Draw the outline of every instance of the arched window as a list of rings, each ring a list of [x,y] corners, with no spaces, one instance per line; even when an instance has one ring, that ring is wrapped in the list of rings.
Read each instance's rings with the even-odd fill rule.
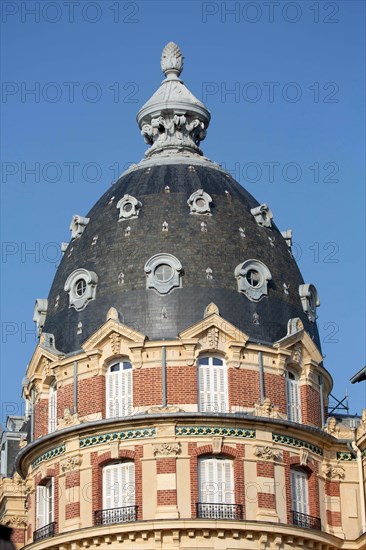
[[[125,461],[107,465],[103,467],[103,510],[96,511],[96,523],[101,524],[118,523],[136,520],[135,493],[135,470],[133,461]]]
[[[44,484],[37,486],[36,505],[37,529],[34,534],[34,541],[54,535],[54,481],[52,477]]]
[[[49,389],[48,410],[48,432],[50,433],[54,432],[57,428],[57,386],[55,381],[50,385]]]
[[[199,401],[199,408],[200,412],[228,412],[228,398],[227,369],[225,363],[221,358],[212,356],[199,357],[198,364]]]
[[[197,507],[197,513],[198,517],[213,519],[238,519],[238,511],[241,508],[235,505],[234,488],[233,461],[222,457],[205,457],[198,460],[199,500]]]
[[[132,392],[132,364],[128,361],[124,360],[109,366],[107,372],[106,395],[106,401],[107,405],[106,410],[107,418],[114,418],[128,416],[132,414],[132,401],[133,397]]]
[[[287,411],[288,419],[294,422],[301,423],[302,419],[301,412],[301,405],[300,394],[299,377],[294,371],[288,370],[286,374],[286,380],[287,402]]]

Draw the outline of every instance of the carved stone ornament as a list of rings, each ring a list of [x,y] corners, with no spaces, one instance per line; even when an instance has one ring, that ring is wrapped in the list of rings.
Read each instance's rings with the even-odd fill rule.
[[[181,451],[181,444],[178,442],[174,443],[164,443],[158,444],[153,446],[153,452],[154,456],[168,456],[173,455],[177,456]]]
[[[340,465],[334,466],[328,464],[323,467],[323,471],[324,475],[330,479],[344,479],[345,475],[345,469],[341,466]]]
[[[77,215],[74,215],[72,219],[70,224],[71,238],[74,239],[80,237],[84,231],[87,224],[89,223],[90,219],[88,218]]]
[[[209,347],[212,349],[216,349],[218,348],[219,338],[219,329],[215,327],[212,327],[207,330],[207,336]]]
[[[38,332],[38,336],[41,333],[45,323],[48,306],[48,300],[46,299],[37,299],[35,303],[33,318],[33,320],[36,324]]]
[[[234,272],[234,275],[237,280],[238,288],[238,292],[245,294],[248,299],[252,301],[259,301],[264,296],[268,294],[268,283],[272,278],[270,271],[264,263],[255,259],[249,259],[237,266]]]
[[[362,409],[361,424],[361,428],[362,426],[363,431],[366,431],[366,409]]]
[[[111,307],[108,311],[107,313],[106,320],[113,320],[118,322],[119,320],[119,315],[117,309],[113,307]]]
[[[19,441],[19,448],[21,449],[25,447],[28,444],[27,437],[24,433],[24,435],[22,435]]]
[[[315,322],[317,316],[316,313],[316,308],[320,306],[320,302],[318,294],[316,289],[314,285],[310,284],[304,284],[299,286],[299,293],[303,310],[306,315],[311,322]]]
[[[302,362],[303,355],[302,351],[302,347],[299,343],[295,345],[291,351],[291,362],[293,362],[299,364]]]
[[[213,436],[212,439],[212,453],[215,454],[220,454],[222,449],[223,441],[223,437],[221,436]]]
[[[211,196],[207,193],[202,190],[204,189],[200,189],[192,193],[187,202],[190,209],[190,214],[206,215],[210,215],[211,210],[210,209],[210,205],[212,201]]]
[[[278,460],[282,458],[282,454],[280,450],[274,449],[272,447],[268,446],[256,446],[254,449],[254,454],[259,458],[266,460]]]
[[[219,315],[219,309],[212,301],[205,309],[204,314],[204,318],[208,317],[210,315],[215,314]]]
[[[70,426],[77,425],[81,423],[79,419],[78,414],[73,414],[70,409],[70,408],[66,407],[64,410],[64,413],[63,417],[58,420],[58,427],[60,428],[64,428]]]
[[[298,332],[304,329],[304,326],[300,318],[291,318],[293,319],[289,319],[287,326],[287,336],[289,336]]]
[[[198,144],[205,138],[210,119],[210,113],[202,103],[188,90],[179,77],[183,67],[183,57],[180,48],[175,44],[171,42],[164,48],[161,59],[161,66],[166,78],[159,88],[140,110],[137,116],[138,123],[145,141],[151,146],[145,154],[148,158],[157,154],[170,155],[191,155],[202,154]]]
[[[10,527],[17,529],[23,529],[27,527],[27,520],[25,516],[21,516],[18,515],[14,516],[6,516],[2,519],[2,523],[7,526]]]
[[[272,227],[272,222],[273,216],[272,212],[269,207],[265,204],[263,204],[255,208],[251,209],[251,212],[254,217],[256,222],[259,226],[266,227]]]
[[[281,231],[281,234],[285,240],[287,245],[289,249],[291,249],[292,243],[292,229],[287,229],[289,230]]]
[[[308,461],[309,455],[309,453],[307,449],[303,448],[301,448],[300,453],[300,465],[302,466],[306,466]]]
[[[326,426],[324,429],[326,432],[336,437],[337,437],[338,433],[339,433],[339,429],[337,426],[337,421],[335,417],[333,416],[329,416],[331,417],[328,417]]]
[[[169,405],[165,407],[163,406],[156,406],[150,407],[147,411],[148,414],[164,414],[166,413],[171,414],[179,412],[184,412],[183,409],[182,409],[177,406],[173,405]]]
[[[143,204],[134,197],[130,195],[126,194],[117,202],[116,208],[120,210],[119,215],[119,219],[120,221],[124,220],[128,220],[137,218],[140,210]]]
[[[63,473],[68,472],[74,470],[80,466],[82,460],[80,456],[78,455],[74,455],[76,456],[69,457],[64,461],[60,463],[60,466]]]
[[[108,336],[110,341],[111,347],[113,354],[118,354],[120,351],[120,347],[122,338],[120,334],[115,332],[114,332]]]
[[[274,418],[284,419],[285,415],[279,412],[279,407],[272,404],[272,403],[269,397],[265,397],[262,403],[255,403],[254,408],[254,415],[259,416]]]

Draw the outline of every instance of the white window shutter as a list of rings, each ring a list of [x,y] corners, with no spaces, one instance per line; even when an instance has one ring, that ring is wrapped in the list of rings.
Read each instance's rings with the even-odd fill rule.
[[[113,372],[108,371],[107,378],[107,401],[108,399],[107,408],[108,418],[113,418],[119,416],[119,371]]]
[[[51,433],[55,431],[57,427],[57,389],[55,385],[51,385],[49,389],[49,399],[48,406],[49,404],[48,417],[48,429],[49,433]]]
[[[300,391],[299,382],[296,378],[295,380],[287,377],[286,383],[287,395],[287,405],[288,417],[290,421],[301,423],[301,408]]]
[[[54,520],[54,480],[52,477],[51,479],[46,486],[46,518],[47,524],[52,523]]]
[[[210,386],[209,373],[208,366],[204,365],[199,365],[199,396],[200,412],[204,412],[209,410],[210,392]]]
[[[224,485],[222,493],[224,503],[232,504],[235,502],[234,495],[234,485],[233,466],[233,462],[230,460],[223,461],[224,476],[223,474]]]
[[[37,520],[37,527],[38,529],[43,527],[47,525],[46,512],[46,490],[45,486],[37,486],[36,506]]]
[[[226,368],[224,366],[218,367],[219,382],[218,399],[219,411],[222,412],[227,412],[228,410],[227,395],[227,382],[226,378],[227,374]]]
[[[131,506],[135,504],[135,483],[134,462],[126,462],[121,464],[121,473],[122,483],[121,498],[122,502],[121,506]]]
[[[304,472],[296,470],[291,470],[291,488],[292,506],[292,510],[304,514],[309,514],[308,499],[308,483],[307,474]]]
[[[103,509],[108,509],[113,508],[112,501],[112,481],[111,466],[107,466],[103,468]]]
[[[132,414],[132,369],[120,370],[121,378],[121,416],[127,416]]]

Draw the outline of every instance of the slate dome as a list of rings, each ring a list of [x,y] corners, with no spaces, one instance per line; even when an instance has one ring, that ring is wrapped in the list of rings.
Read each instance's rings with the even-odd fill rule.
[[[117,310],[121,322],[147,336],[149,340],[175,339],[180,332],[203,319],[208,304],[215,304],[222,318],[247,334],[252,342],[273,343],[287,335],[289,320],[299,318],[320,350],[320,344],[316,324],[304,307],[306,296],[300,297],[299,288],[308,291],[286,240],[269,216],[261,219],[260,204],[227,173],[218,165],[203,156],[198,144],[204,138],[210,118],[209,112],[187,89],[179,78],[183,63],[180,49],[171,43],[166,47],[162,65],[166,78],[159,89],[140,111],[137,118],[142,133],[150,147],[144,160],[130,168],[98,201],[85,218],[78,217],[73,223],[73,237],[65,251],[51,288],[43,331],[54,336],[54,344],[60,352],[69,353],[81,348],[83,342],[105,322],[108,311],[113,307]],[[79,298],[86,288],[71,287],[80,283],[79,270],[90,275],[90,280],[84,277],[89,299]]]

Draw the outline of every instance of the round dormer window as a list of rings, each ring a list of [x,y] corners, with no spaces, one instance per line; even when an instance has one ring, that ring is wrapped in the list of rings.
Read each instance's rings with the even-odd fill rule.
[[[261,261],[254,259],[250,259],[238,265],[235,270],[234,275],[237,280],[238,286],[238,291],[246,295],[249,300],[253,301],[257,301],[268,294],[268,283],[272,277],[268,267]]]
[[[154,274],[156,279],[160,282],[165,283],[170,280],[173,275],[173,271],[171,266],[167,264],[159,264],[155,270]]]
[[[251,269],[246,272],[246,277],[248,284],[254,288],[262,285],[262,278],[261,274],[257,271],[253,269]]]
[[[85,294],[87,286],[85,279],[81,279],[77,280],[74,286],[74,291],[76,296],[80,298],[81,297]]]

